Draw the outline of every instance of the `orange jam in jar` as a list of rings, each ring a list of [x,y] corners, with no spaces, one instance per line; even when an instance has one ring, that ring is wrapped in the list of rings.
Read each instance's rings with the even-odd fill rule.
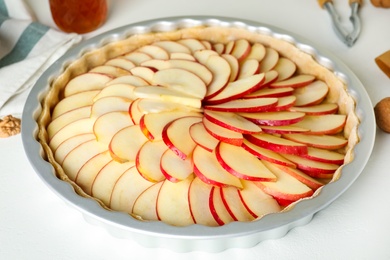
[[[102,25],[105,21],[107,16],[107,4],[106,0],[49,0],[52,16],[54,21],[59,28],[60,29],[65,32],[73,32],[82,34],[90,32],[96,29]]]

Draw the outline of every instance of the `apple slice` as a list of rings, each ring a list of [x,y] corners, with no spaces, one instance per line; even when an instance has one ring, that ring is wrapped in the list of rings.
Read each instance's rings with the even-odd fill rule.
[[[143,62],[147,60],[152,59],[153,58],[149,55],[145,53],[137,51],[134,51],[129,53],[125,55],[124,54],[124,59],[125,58],[129,60],[134,63],[134,64],[138,66]]]
[[[182,59],[158,60],[152,59],[142,63],[142,66],[154,68],[154,69],[159,70],[172,69],[170,68],[181,69],[186,70],[194,74],[200,78],[206,85],[210,84],[211,80],[212,80],[213,76],[209,69],[205,66],[202,64],[195,61],[186,60]]]
[[[175,183],[165,180],[160,189],[157,200],[157,205],[156,209],[157,211],[158,219],[168,224],[179,226],[186,226],[194,224],[191,214],[190,209],[188,197],[189,189],[191,183],[193,179],[190,177],[182,181]]]
[[[153,78],[153,84],[163,86],[165,87],[199,99],[204,99],[207,90],[206,85],[202,79],[195,74],[185,69],[173,68],[169,68],[171,69],[166,69],[155,72]]]
[[[241,179],[255,181],[276,181],[276,177],[270,172],[256,156],[241,147],[236,146],[226,143],[220,142],[216,148],[215,153],[218,161],[224,169],[233,175]]]
[[[291,111],[298,112],[302,112],[306,114],[307,115],[320,115],[333,114],[337,113],[338,109],[338,104],[334,103],[322,103],[318,105],[317,105],[302,107],[297,107],[295,106],[288,109]]]
[[[235,41],[234,46],[230,54],[237,58],[238,61],[240,62],[244,60],[249,54],[251,51],[251,45],[248,40],[244,39],[239,39]]]
[[[206,40],[201,40],[201,42],[205,47],[206,49],[211,50],[213,49],[213,47],[210,41]]]
[[[205,64],[210,56],[219,56],[219,55],[216,51],[212,50],[209,50],[205,48],[205,49],[198,50],[193,53],[193,55],[197,61],[201,63],[201,64]]]
[[[70,151],[64,159],[61,166],[67,174],[70,180],[74,181],[77,174],[82,166],[90,159],[103,151],[107,150],[107,148],[103,146],[95,140],[91,140],[81,144]]]
[[[204,108],[208,110],[214,111],[231,112],[241,113],[245,115],[248,114],[252,114],[255,112],[268,111],[277,104],[278,100],[277,98],[254,98],[252,99],[238,99],[226,102],[221,104],[215,105],[205,105]]]
[[[121,162],[131,161],[135,161],[138,152],[142,146],[147,140],[143,133],[138,125],[133,125],[125,128],[119,131],[113,136],[109,146],[110,153],[114,160]]]
[[[264,160],[277,164],[294,168],[297,166],[295,164],[279,154],[268,149],[263,148],[250,142],[245,139],[242,145],[242,149],[243,148],[255,156],[262,160]]]
[[[91,196],[100,200],[107,206],[109,206],[112,192],[117,181],[124,172],[135,165],[133,162],[119,163],[113,160],[108,163],[100,170],[95,179],[92,185]]]
[[[311,83],[315,80],[315,76],[311,75],[301,74],[294,76],[284,80],[275,82],[269,85],[271,88],[288,87],[298,88],[306,86]]]
[[[287,173],[315,191],[316,190],[324,185],[324,183],[323,183],[318,180],[311,177],[300,170],[295,168],[292,168],[280,165],[273,165],[279,168],[283,171]]]
[[[289,96],[293,95],[293,93],[294,89],[290,87],[282,88],[278,88],[274,89],[266,87],[253,92],[246,95],[242,98],[267,98],[276,97],[276,98]]]
[[[307,145],[308,146],[322,149],[335,150],[342,148],[347,145],[348,141],[348,140],[340,136],[326,135],[317,135],[295,134],[285,134],[284,133],[283,138]]]
[[[196,108],[201,108],[201,99],[193,96],[188,95],[180,91],[158,86],[141,86],[134,89],[134,93],[137,97],[142,98],[147,98],[167,101],[176,103],[189,106]]]
[[[234,47],[235,41],[228,41],[230,42],[226,43],[225,48],[225,53],[227,54],[231,54],[232,51]]]
[[[297,68],[296,64],[289,59],[282,57],[280,57],[277,63],[273,69],[274,70],[278,72],[278,81],[282,81],[287,79],[291,77],[296,72],[296,68]]]
[[[188,196],[191,214],[193,219],[194,223],[202,225],[211,226],[217,226],[219,225],[212,215],[210,208],[210,194],[213,186],[205,183],[196,176],[191,183],[189,190]]]
[[[67,112],[64,113],[52,120],[47,127],[47,130],[49,139],[50,139],[62,128],[66,125],[80,119],[89,117],[91,108],[91,106],[84,106],[82,107],[76,108]]]
[[[223,90],[213,97],[207,100],[207,104],[220,104],[231,100],[240,98],[244,96],[249,93],[254,91],[261,87],[261,85],[264,81],[265,78],[263,73],[261,74],[256,74],[252,76],[234,81],[227,84]]]
[[[167,148],[165,144],[161,141],[154,142],[146,141],[140,148],[136,156],[135,162],[138,171],[143,177],[149,181],[154,182],[159,182],[165,179],[164,175],[160,168],[160,161],[163,154]]]
[[[170,53],[170,60],[181,60],[196,61],[196,59],[191,55],[193,54],[182,53],[176,52],[172,52],[174,53]]]
[[[242,62],[240,68],[239,73],[237,77],[237,79],[240,79],[248,77],[253,75],[259,73],[260,69],[260,64],[257,60],[253,59],[249,59]]]
[[[215,138],[220,141],[226,142],[234,145],[241,146],[241,145],[243,141],[243,134],[241,133],[230,130],[224,127],[222,127],[208,120],[207,118],[203,117],[202,121],[205,128],[208,133]]]
[[[142,99],[138,98],[136,99],[130,103],[130,105],[128,109],[128,112],[131,119],[134,124],[137,125],[139,124],[141,119],[144,114],[144,112],[139,109],[138,105],[139,103]]]
[[[308,148],[308,153],[304,155],[302,155],[302,157],[315,161],[334,164],[341,165],[344,163],[344,159],[345,155],[335,151],[333,151],[311,147]]]
[[[300,127],[310,129],[310,134],[334,134],[338,133],[342,131],[346,122],[346,115],[336,114],[331,114],[327,115],[323,115],[317,116],[306,115],[303,119],[303,120],[293,125]]]
[[[64,90],[64,96],[66,97],[82,92],[94,90],[99,90],[105,87],[107,83],[113,79],[113,77],[104,74],[96,73],[88,72],[90,73],[85,73],[75,77],[68,82]]]
[[[190,135],[189,128],[194,124],[202,121],[202,118],[197,116],[189,116],[180,118],[174,120],[165,126],[162,132],[162,139],[169,149],[170,148],[180,159],[184,160],[189,157],[192,153],[196,145],[196,143],[192,140]]]
[[[318,80],[317,80],[304,87],[295,89],[294,94],[297,98],[295,105],[296,106],[309,106],[316,105],[322,102],[326,96],[329,90],[329,88],[325,82]]]
[[[207,131],[203,123],[204,122],[199,122],[192,125],[189,130],[190,131],[190,135],[193,141],[198,145],[209,151],[213,151],[220,141],[214,137],[210,134]]]
[[[243,113],[238,114],[249,120],[255,123],[264,126],[262,125],[269,126],[282,126],[294,124],[304,119],[305,113],[299,112],[280,111],[282,112],[273,112]],[[254,99],[249,99],[252,100]]]
[[[215,152],[210,152],[200,146],[196,146],[193,153],[194,173],[203,181],[208,184],[215,185],[220,187],[231,186],[242,188],[242,183],[241,185],[240,179],[234,176],[225,170],[220,164],[216,156]]]
[[[179,43],[184,45],[190,49],[192,53],[195,53],[197,51],[206,49],[206,47],[199,40],[191,38],[187,39],[181,39],[177,41]]]
[[[169,59],[169,53],[161,47],[153,45],[145,45],[141,47],[136,50],[143,53],[145,53],[155,59],[160,59],[165,60]]]
[[[108,151],[104,151],[104,152],[97,154],[91,158],[80,168],[75,177],[75,181],[80,188],[86,193],[89,195],[92,195],[92,186],[94,182],[96,177],[104,166],[112,161],[112,159]]]
[[[246,60],[249,59],[254,59],[260,62],[264,59],[266,52],[266,50],[263,44],[259,43],[253,43],[251,48],[250,52],[246,58]]]
[[[119,77],[112,80],[107,83],[106,86],[108,86],[118,84],[127,84],[135,87],[148,85],[149,83],[143,79],[137,76],[133,75],[128,75],[120,77]]]
[[[93,100],[96,95],[101,91],[98,90],[93,90],[89,91],[81,92],[65,98],[58,102],[52,113],[52,120],[56,119],[56,118],[65,113],[81,107],[89,106],[93,104]]]
[[[153,183],[148,181],[141,176],[137,170],[138,169],[134,166],[123,173],[117,181],[113,189],[111,196],[109,205],[112,210],[120,211],[128,213],[132,213],[133,207],[135,202],[140,195],[147,189],[155,183]]]
[[[215,50],[219,55],[220,53],[220,55],[224,53],[225,47],[226,46],[222,43],[214,43],[212,49]]]
[[[150,85],[153,80],[154,75],[155,71],[151,68],[142,66],[137,66],[133,68],[132,68],[130,72],[133,74],[131,75],[138,77],[149,83]]]
[[[212,186],[212,189],[211,189],[209,201],[210,211],[215,221],[221,226],[229,223],[235,221],[229,213],[226,207],[223,202],[221,195],[221,189],[220,187]]]
[[[231,68],[229,64],[225,59],[220,56],[216,55],[212,55],[203,63],[211,73],[212,74],[212,78],[211,82],[207,85],[207,89],[205,97],[205,99],[209,99],[214,96],[218,94],[227,84],[230,78],[231,74]]]
[[[274,198],[263,191],[254,183],[250,181],[243,180],[242,182],[243,186],[243,190],[238,190],[239,197],[247,210],[254,218],[260,218],[267,214],[280,212],[281,208],[277,201]]]
[[[256,182],[256,185],[262,189],[266,193],[272,196],[277,199],[287,200],[292,201],[296,201],[303,198],[309,197],[313,195],[313,190],[289,174],[282,170],[276,165],[268,162],[264,162],[269,169],[277,176],[277,182]]]
[[[123,76],[127,75],[131,75],[129,71],[115,66],[107,65],[101,65],[96,67],[90,70],[90,73],[96,73],[105,75],[109,77],[113,77],[114,78]]]
[[[278,102],[276,106],[272,107],[273,108],[269,110],[272,111],[280,111],[287,110],[295,104],[296,98],[295,96],[291,95],[292,96],[287,96],[278,98]]]
[[[142,131],[147,138],[152,141],[157,141],[162,140],[162,132],[165,126],[172,121],[179,118],[187,116],[201,116],[201,114],[196,112],[190,112],[178,110],[174,110],[176,111],[172,111],[157,113],[152,113],[146,114],[141,117],[139,124]]]
[[[121,68],[122,69],[129,71],[134,67],[137,66],[134,63],[129,60],[125,58],[123,58],[117,57],[119,58],[115,58],[108,60],[109,61],[105,62],[105,65],[108,65]]]
[[[173,53],[177,52],[182,53],[186,53],[190,54],[191,53],[191,49],[184,44],[183,44],[179,42],[167,40],[161,40],[163,41],[158,41],[153,43],[152,45],[160,47],[167,51],[169,53]]]
[[[279,60],[279,54],[275,49],[268,47],[266,47],[265,50],[265,55],[260,64],[260,72],[266,72],[271,70],[275,67]]]
[[[255,217],[252,215],[250,213],[245,206],[240,198],[238,190],[236,187],[230,187],[232,186],[228,187],[223,187],[220,189],[221,195],[222,200],[227,210],[235,222],[236,221],[240,221],[244,222],[253,221]]]
[[[192,158],[189,157],[185,159],[184,160],[179,157],[170,149],[166,149],[161,156],[160,165],[160,169],[166,179],[172,182],[177,182],[182,181],[190,176],[193,172]]]
[[[281,126],[261,126],[262,130],[264,133],[273,134],[279,134],[277,135],[288,134],[301,133],[305,133],[309,134],[311,129],[299,127],[294,125],[283,125]]]
[[[90,117],[95,119],[104,114],[115,111],[128,111],[130,105],[132,101],[132,100],[123,97],[115,96],[110,96],[108,97],[104,97],[99,99],[94,102],[91,108],[91,110]]]
[[[317,178],[332,178],[334,173],[339,167],[339,165],[315,161],[299,156],[293,155],[289,155],[285,154],[284,156],[289,160],[293,162],[298,166],[296,167],[312,177]]]
[[[95,135],[97,141],[104,145],[108,146],[113,136],[120,130],[126,127],[133,125],[133,123],[130,118],[128,113],[125,111],[114,111],[102,115],[97,118],[93,126],[93,131]]]
[[[87,133],[85,134],[81,134],[73,136],[69,138],[64,141],[59,145],[58,145],[57,149],[53,150],[54,152],[54,157],[56,161],[61,165],[63,161],[67,154],[76,147],[83,143],[91,140],[95,140],[95,136],[91,133]]]
[[[162,181],[157,183],[156,183],[146,189],[139,195],[135,201],[132,209],[132,213],[138,217],[145,220],[152,221],[157,221],[158,217],[156,209],[158,196],[162,185],[164,182]]]
[[[307,146],[304,144],[292,141],[276,136],[268,134],[262,133],[261,134],[257,134],[247,135],[245,137],[248,141],[263,148],[268,149],[275,152],[285,154],[306,154],[307,152]]]
[[[133,93],[135,86],[128,84],[123,83],[119,83],[117,84],[113,84],[106,87],[97,95],[94,97],[94,101],[96,101],[101,98],[114,96],[121,97],[132,100],[136,99],[136,97]]]
[[[229,82],[233,82],[233,81],[237,80],[238,74],[239,74],[240,66],[239,62],[238,61],[233,55],[227,54],[222,54],[221,57],[225,59],[228,63],[230,67],[231,71],[230,77],[229,78]]]
[[[241,116],[235,113],[227,112],[212,111],[205,109],[204,112],[204,117],[208,119],[209,121],[214,123],[220,126],[233,131],[246,134],[257,133],[261,132],[261,128],[257,125],[248,120]]]
[[[157,113],[169,112],[178,111],[188,111],[188,113],[197,112],[201,112],[203,108],[196,108],[177,103],[173,103],[165,100],[161,100],[144,98],[140,98],[137,105],[139,110],[142,111],[142,114]]]
[[[84,134],[93,133],[93,125],[94,121],[89,118],[83,118],[70,123],[62,128],[50,139],[49,144],[50,147],[54,152],[60,144],[67,139],[77,135]]]

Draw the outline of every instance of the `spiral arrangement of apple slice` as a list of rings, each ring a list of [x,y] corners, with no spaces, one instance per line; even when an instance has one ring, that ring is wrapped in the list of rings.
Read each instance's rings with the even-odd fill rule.
[[[327,103],[326,99],[329,87],[312,75],[300,74],[295,64],[270,47],[240,39],[224,44],[192,39],[184,39],[176,41],[162,41],[147,45],[123,56],[112,59],[69,81],[63,92],[64,97],[52,110],[52,121],[48,126],[49,144],[57,161],[68,176],[88,194],[104,203],[109,208],[135,215],[146,220],[160,220],[172,225],[183,226],[194,224],[213,226],[223,225],[233,221],[250,221],[280,210],[291,203],[311,195],[328,181],[344,160],[342,149],[348,142],[342,135],[347,116],[338,114],[338,104]]]

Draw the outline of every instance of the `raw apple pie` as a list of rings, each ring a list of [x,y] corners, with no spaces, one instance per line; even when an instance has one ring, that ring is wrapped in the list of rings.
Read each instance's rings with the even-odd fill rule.
[[[267,214],[288,210],[299,200],[314,197],[326,183],[338,180],[343,166],[353,160],[353,148],[358,141],[357,128],[359,121],[354,111],[356,103],[348,93],[346,83],[339,79],[334,72],[321,65],[311,56],[284,40],[238,28],[211,27],[181,28],[175,31],[134,35],[86,52],[68,65],[51,83],[51,88],[43,100],[43,111],[39,119],[39,136],[49,161],[55,168],[59,178],[72,184],[78,194],[95,199],[106,209],[125,212],[140,220],[159,221],[178,226],[196,224],[218,226],[234,221],[253,221]]]

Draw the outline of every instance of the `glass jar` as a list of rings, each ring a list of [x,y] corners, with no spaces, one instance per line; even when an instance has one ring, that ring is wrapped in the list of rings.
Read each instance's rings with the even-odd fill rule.
[[[59,28],[60,29],[65,32],[73,32],[81,34],[90,32],[96,29],[102,25],[105,21],[107,16],[107,0],[49,0],[51,12],[54,21]]]

